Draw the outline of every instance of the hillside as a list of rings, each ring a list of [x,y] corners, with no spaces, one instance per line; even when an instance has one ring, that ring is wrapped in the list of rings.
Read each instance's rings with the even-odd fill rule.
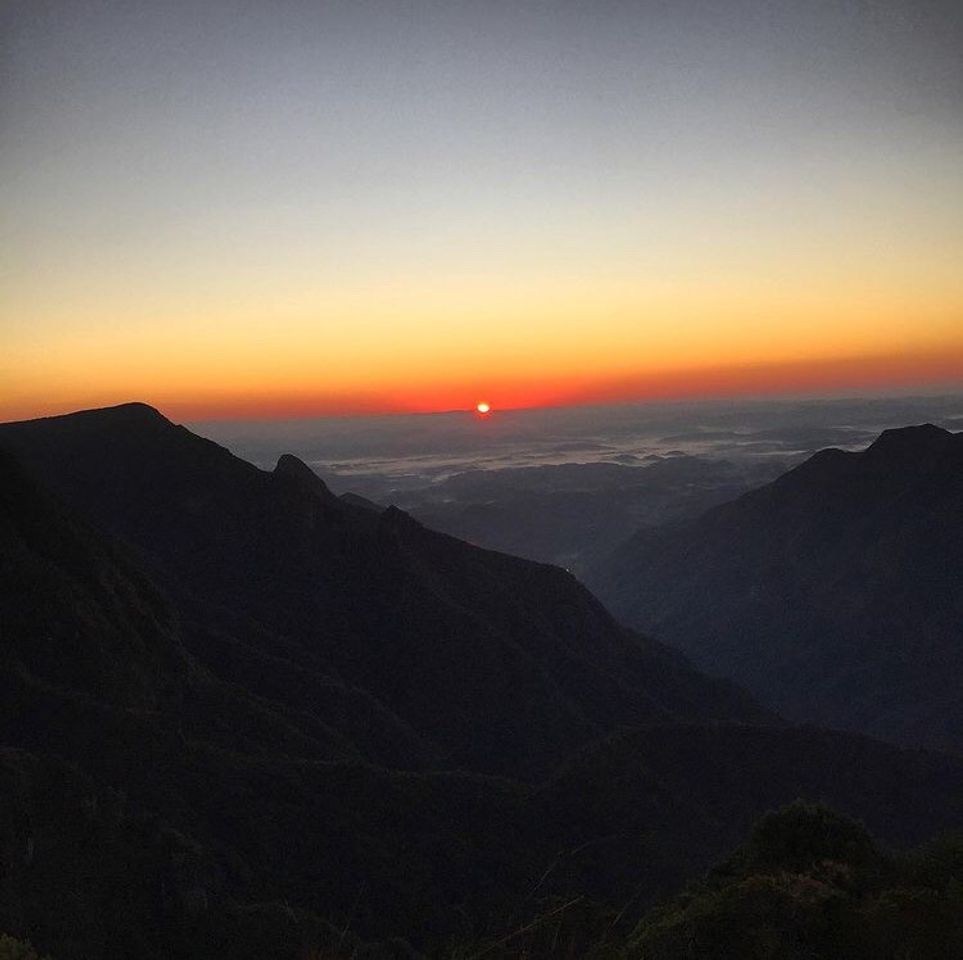
[[[708,512],[693,522],[638,533],[588,580],[619,618],[680,648],[707,672],[736,679],[769,705],[791,719],[861,731],[903,743],[957,750],[963,748],[963,696],[958,679],[963,673],[963,435],[928,425],[886,431],[863,453],[824,450],[770,484]]]
[[[0,428],[0,444],[35,453],[28,468],[0,449],[0,861],[0,929],[61,960],[101,958],[306,957],[447,955],[452,944],[496,941],[560,899],[631,925],[658,896],[671,893],[733,846],[756,815],[801,796],[833,803],[894,843],[915,842],[943,827],[963,824],[963,760],[900,750],[859,737],[783,726],[729,686],[706,681],[677,657],[616,627],[593,599],[561,571],[481,551],[426,530],[393,510],[384,515],[340,503],[299,462],[285,457],[272,474],[256,470],[143,408],[122,410]],[[440,747],[458,722],[479,726],[472,744],[504,744],[517,777],[493,776],[490,750],[464,750],[458,762]],[[479,674],[453,672],[454,695],[430,664],[430,640],[447,666],[451,643]],[[373,661],[399,647],[410,648],[413,666],[390,687]],[[473,633],[428,633],[432,602],[442,625],[472,625]],[[589,690],[562,696],[569,672],[581,671]],[[290,584],[264,582],[282,573],[318,593],[300,598]],[[312,632],[300,618],[327,611],[326,632]],[[60,497],[44,489],[33,475],[60,476]],[[276,590],[299,609],[271,611]],[[531,690],[536,705],[511,701]]]
[[[735,853],[684,894],[652,911],[635,930],[623,954],[626,960],[730,960],[765,960],[777,956],[831,960],[842,956],[854,960],[955,960],[963,950],[963,924],[960,909],[960,879],[963,874],[963,846],[958,835],[935,839],[908,854],[894,854],[875,842],[863,825],[821,806],[797,803],[767,814],[756,823],[748,839]]]
[[[0,427],[0,438],[48,487],[89,520],[136,552],[209,634],[230,629],[230,618],[245,617],[245,629],[267,630],[271,637],[251,642],[292,664],[302,684],[306,672],[335,678],[366,691],[414,732],[438,765],[525,777],[542,773],[576,747],[620,724],[677,719],[772,719],[731,685],[704,680],[674,652],[621,628],[574,578],[558,569],[474,548],[425,528],[394,508],[378,514],[336,498],[302,462],[284,455],[273,472],[263,472],[142,405],[134,405]],[[192,649],[208,665],[234,670],[234,657],[216,638]],[[243,677],[265,694],[254,665]],[[277,671],[263,683],[286,684]]]

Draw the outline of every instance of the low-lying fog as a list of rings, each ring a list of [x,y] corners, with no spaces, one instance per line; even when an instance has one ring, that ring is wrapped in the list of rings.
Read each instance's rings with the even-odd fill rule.
[[[963,429],[963,394],[950,396],[686,402],[494,412],[483,418],[470,411],[438,414],[266,421],[225,421],[188,424],[192,429],[225,445],[240,456],[268,469],[282,452],[294,453],[308,463],[337,494],[352,492],[382,505],[395,504],[429,525],[477,544],[584,571],[640,527],[690,516],[770,480],[823,447],[864,448],[883,429],[928,421],[953,430]]]

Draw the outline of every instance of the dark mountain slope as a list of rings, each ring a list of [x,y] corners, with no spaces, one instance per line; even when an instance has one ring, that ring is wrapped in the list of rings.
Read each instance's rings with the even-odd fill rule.
[[[921,751],[901,750],[859,735],[805,728],[779,729],[728,724],[676,725],[622,731],[579,752],[534,794],[525,811],[536,832],[554,843],[558,852],[549,875],[541,881],[540,892],[562,897],[587,891],[602,903],[614,903],[630,918],[659,895],[680,887],[734,847],[753,820],[765,811],[801,797],[824,802],[862,820],[880,837],[899,846],[921,842],[949,825],[957,829],[963,804],[959,792],[963,761]]]
[[[616,615],[684,650],[702,669],[736,679],[789,718],[863,731],[901,742],[956,749],[963,747],[963,474],[963,437],[929,425],[886,431],[861,454],[826,449],[772,483],[685,525],[640,533],[589,579]]]
[[[963,824],[963,761],[896,750],[853,737],[741,724],[667,724],[618,734],[586,748],[540,787],[469,773],[389,770],[357,759],[393,751],[405,728],[384,709],[342,724],[350,694],[337,680],[302,667],[297,642],[221,609],[157,586],[129,551],[63,507],[6,458],[0,458],[0,857],[0,926],[61,959],[206,957],[405,956],[403,944],[366,947],[358,941],[401,936],[442,956],[453,939],[497,938],[518,927],[548,897],[594,897],[630,917],[734,842],[737,829],[767,806],[802,796],[826,799],[865,818],[890,840],[911,839],[932,826]],[[353,730],[364,731],[369,748],[354,741]],[[466,574],[454,557],[451,577]]]
[[[370,692],[415,731],[444,765],[525,776],[544,772],[574,748],[620,724],[679,719],[772,719],[734,688],[701,678],[677,655],[620,627],[574,578],[560,570],[477,549],[426,529],[395,509],[378,514],[335,498],[310,470],[294,457],[283,456],[275,472],[263,472],[169,421],[147,406],[132,405],[0,427],[0,438],[63,499],[103,529],[130,545],[210,633],[224,616],[242,616],[272,637],[285,637],[284,646],[271,651],[302,670],[331,675]],[[231,659],[224,647],[217,653],[196,649],[199,659]]]
[[[404,764],[419,765],[431,757],[427,746],[377,701],[329,676],[300,670],[284,658],[282,641],[216,610],[205,609],[203,625],[171,605],[127,551],[67,511],[33,482],[5,450],[0,449],[0,624],[3,697],[0,712],[10,742],[47,748],[43,710],[83,709],[123,713],[132,723],[159,725],[189,737],[198,730],[222,747],[235,748],[241,743],[246,753],[287,751],[313,759],[376,759],[388,744]],[[70,736],[86,737],[84,725],[64,730]],[[93,719],[92,738],[103,719]],[[260,683],[246,682],[256,671]],[[235,632],[226,635],[221,620]],[[230,652],[217,655],[219,645]]]
[[[343,932],[347,925],[373,935],[443,936],[462,920],[458,905],[500,903],[543,858],[537,839],[519,850],[515,823],[526,790],[511,783],[472,775],[401,773],[363,764],[363,754],[342,731],[321,719],[332,712],[323,701],[311,713],[303,707],[302,689],[312,678],[289,666],[284,700],[270,700],[215,675],[189,651],[206,640],[190,635],[191,625],[119,546],[64,509],[0,450],[0,864],[0,928],[22,934],[60,957],[260,956],[258,938],[293,958],[306,937],[324,943],[327,919],[339,925],[332,939],[350,953],[358,942]],[[371,740],[396,741],[399,724],[382,710],[354,723]],[[338,686],[330,679],[312,690],[318,701]],[[247,648],[265,635],[222,641]]]

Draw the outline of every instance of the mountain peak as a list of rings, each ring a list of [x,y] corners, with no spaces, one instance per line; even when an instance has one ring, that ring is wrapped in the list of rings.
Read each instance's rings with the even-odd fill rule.
[[[952,433],[931,423],[884,430],[865,452],[872,457],[903,458],[945,453],[957,447],[960,435]]]
[[[963,602],[963,539],[959,535],[963,506],[963,436],[928,423],[884,431],[868,449],[860,452],[824,450],[769,485],[714,509],[684,526],[637,538],[596,575],[604,599],[629,625],[678,647],[706,671],[738,681],[790,720],[883,736],[908,745],[960,751],[963,740],[963,698],[953,683],[963,667],[958,613]]]
[[[137,400],[116,405],[79,411],[64,416],[77,418],[94,419],[116,423],[133,424],[143,423],[158,424],[162,423],[167,424],[172,423],[161,412],[149,404]]]
[[[166,420],[167,418],[152,406],[144,402],[138,401],[133,401],[100,409],[104,412],[111,412],[134,419],[135,418],[157,420],[155,419]]]
[[[380,513],[381,519],[384,524],[393,528],[416,528],[420,529],[424,526],[418,522],[412,515],[392,504]]]
[[[276,476],[287,477],[296,482],[301,488],[312,492],[326,500],[337,501],[337,499],[324,482],[306,463],[293,454],[285,453],[280,456],[275,467],[274,473]]]
[[[116,405],[86,409],[20,422],[24,424],[40,423],[53,425],[62,423],[115,424],[172,424],[169,420],[155,408],[144,402],[134,401]]]

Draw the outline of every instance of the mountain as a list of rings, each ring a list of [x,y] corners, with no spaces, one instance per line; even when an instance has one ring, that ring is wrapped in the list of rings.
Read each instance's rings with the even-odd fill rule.
[[[963,507],[963,435],[927,425],[885,431],[864,452],[822,451],[768,485],[711,510],[692,522],[640,532],[587,579],[617,616],[679,648],[706,672],[735,679],[787,718],[869,733],[900,743],[963,750]]]
[[[892,843],[915,842],[943,827],[963,825],[963,759],[898,749],[854,735],[787,727],[726,684],[706,681],[675,655],[618,627],[586,592],[562,571],[481,551],[430,531],[401,514],[345,504],[299,461],[284,457],[272,473],[257,470],[141,406],[0,427],[0,928],[60,960],[194,958],[414,957],[417,950],[445,956],[460,944],[497,943],[560,900],[628,926],[661,894],[669,894],[733,846],[756,815],[801,796],[834,804]],[[469,749],[446,751],[450,727],[480,727]],[[399,674],[392,688],[377,658],[390,657]],[[587,688],[567,690],[581,672]]]
[[[434,765],[526,777],[542,774],[577,747],[621,724],[678,719],[773,720],[733,686],[705,680],[671,650],[622,628],[573,577],[559,569],[477,549],[427,529],[394,507],[379,513],[336,498],[307,466],[292,456],[282,456],[273,472],[260,470],[142,405],[133,405],[0,426],[0,440],[65,503],[134,552],[204,630],[192,652],[212,669],[233,669],[236,657],[218,637],[237,632],[232,622],[242,617],[245,632],[265,631],[272,639],[255,641],[304,679],[310,673],[365,691],[411,731]],[[254,664],[242,678],[266,697],[284,680],[273,665],[262,679]],[[396,766],[409,765],[408,756],[370,758]]]
[[[344,922],[361,888],[366,890],[352,920],[369,931],[394,930],[401,915],[414,933],[421,925],[443,930],[469,862],[482,874],[498,868],[500,844],[486,842],[487,832],[517,805],[518,786],[474,775],[394,773],[360,760],[371,742],[403,761],[418,758],[418,738],[364,695],[284,663],[265,634],[240,635],[230,656],[244,662],[244,644],[265,646],[260,662],[276,697],[214,673],[192,653],[212,637],[166,598],[125,547],[99,532],[47,493],[5,452],[0,453],[0,860],[0,929],[22,933],[59,957],[261,956],[259,944],[293,958],[306,937],[356,948],[358,939],[333,930],[307,907],[322,904],[326,916]]]

